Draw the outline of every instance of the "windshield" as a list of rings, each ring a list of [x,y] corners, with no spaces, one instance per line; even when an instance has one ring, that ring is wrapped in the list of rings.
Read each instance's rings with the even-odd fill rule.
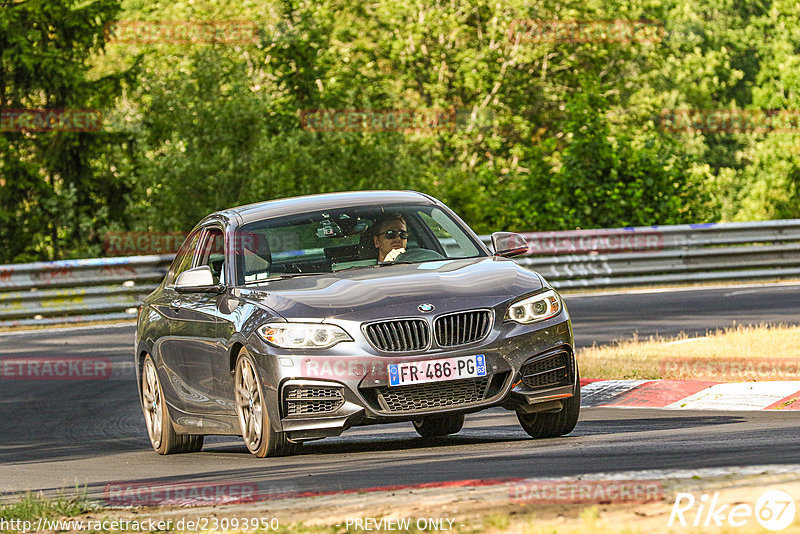
[[[424,205],[398,205],[329,210],[323,210],[253,222],[238,228],[236,238],[241,254],[236,254],[237,284],[249,284],[279,278],[306,274],[329,273],[347,269],[368,268],[395,263],[417,263],[439,260],[470,258],[486,255],[478,243],[447,213],[436,206]]]

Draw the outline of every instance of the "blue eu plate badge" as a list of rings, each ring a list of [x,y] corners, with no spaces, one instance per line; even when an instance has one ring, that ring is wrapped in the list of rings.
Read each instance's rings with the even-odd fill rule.
[[[476,355],[477,375],[480,376],[486,376],[486,370],[485,359],[483,354],[478,354],[480,355]]]

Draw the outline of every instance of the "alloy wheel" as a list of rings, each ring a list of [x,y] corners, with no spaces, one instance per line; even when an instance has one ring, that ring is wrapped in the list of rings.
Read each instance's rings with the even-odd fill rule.
[[[246,358],[241,358],[238,364],[236,390],[236,402],[238,415],[244,438],[249,450],[256,450],[260,447],[262,437],[263,407],[255,369],[250,361]]]
[[[159,386],[157,373],[153,362],[149,358],[145,361],[144,368],[144,377],[142,389],[144,413],[149,436],[154,448],[158,449],[161,445],[162,427],[163,422],[162,417],[162,402],[161,391]]]

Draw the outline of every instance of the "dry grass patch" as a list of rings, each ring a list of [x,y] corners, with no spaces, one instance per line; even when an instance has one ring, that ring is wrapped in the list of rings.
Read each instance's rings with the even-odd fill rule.
[[[738,326],[707,333],[704,337],[689,338],[685,333],[672,338],[652,337],[646,340],[635,338],[607,346],[596,346],[577,350],[577,357],[582,376],[587,378],[610,379],[667,379],[727,381],[800,380],[800,326],[772,325]]]

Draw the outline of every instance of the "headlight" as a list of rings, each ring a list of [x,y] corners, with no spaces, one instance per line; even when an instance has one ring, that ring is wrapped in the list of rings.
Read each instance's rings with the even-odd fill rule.
[[[326,324],[288,323],[270,323],[260,327],[258,331],[262,338],[268,343],[274,346],[287,349],[300,348],[322,349],[330,347],[342,341],[352,341],[351,337],[342,329],[338,326]]]
[[[514,321],[523,324],[527,324],[551,318],[559,314],[563,307],[559,297],[553,290],[549,290],[542,293],[524,299],[514,303],[510,306],[506,314],[505,319]]]

